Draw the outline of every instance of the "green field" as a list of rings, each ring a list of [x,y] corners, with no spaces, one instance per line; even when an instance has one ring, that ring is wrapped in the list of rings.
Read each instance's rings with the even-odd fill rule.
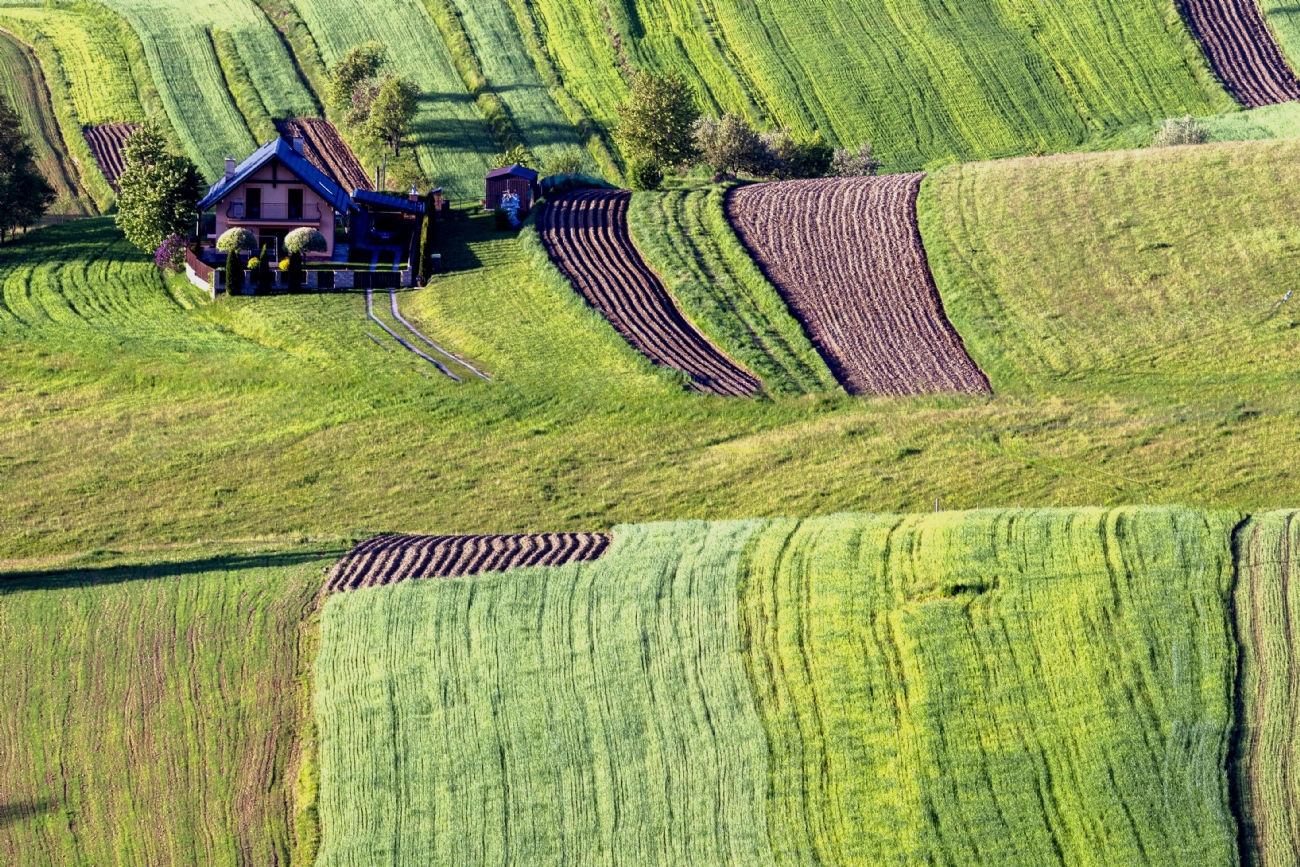
[[[50,208],[49,213],[75,215],[93,213],[95,208],[83,191],[76,167],[68,153],[40,67],[30,50],[16,39],[7,35],[0,35],[0,87],[5,97],[18,114],[21,126],[32,147],[37,168],[54,190],[56,199]]]
[[[1152,0],[1039,4],[1020,1],[964,3],[960,10],[932,0],[885,0],[866,9],[848,2],[816,3],[776,0],[731,5],[703,0],[646,0],[583,5],[557,0],[538,0],[534,5],[567,87],[606,128],[614,124],[613,108],[627,92],[620,68],[685,68],[711,111],[732,110],[807,135],[818,129],[833,142],[850,146],[869,139],[890,170],[913,169],[929,163],[1078,148],[1091,140],[1103,140],[1133,123],[1226,110],[1233,103],[1207,73],[1207,65],[1171,2]]]
[[[74,559],[30,564],[0,563],[0,689],[6,697],[0,715],[0,858],[8,865],[90,864],[219,865],[286,863],[295,847],[290,797],[308,717],[306,678],[315,639],[308,620],[324,567],[339,557],[338,544],[269,546],[247,543],[132,552],[104,551]]]
[[[1162,509],[1048,512],[1000,511],[907,518],[849,515],[806,521],[661,524],[617,529],[612,550],[596,564],[538,569],[478,579],[416,582],[334,596],[323,609],[315,710],[320,728],[322,865],[413,863],[863,864],[872,863],[1183,865],[1233,863],[1236,835],[1225,772],[1235,651],[1228,619],[1233,518]]]
[[[839,390],[836,381],[781,298],[743,248],[722,211],[723,188],[634,194],[628,213],[630,231],[637,248],[664,281],[681,309],[717,346],[761,378],[769,393],[796,394]]]
[[[213,30],[229,32],[248,71],[260,102],[272,118],[317,115],[315,100],[296,69],[290,53],[262,11],[249,0],[104,0],[105,5],[122,15],[136,31],[144,47],[148,65],[181,144],[210,180],[219,176],[227,154],[242,160],[258,145],[228,88],[210,35]]]
[[[496,145],[455,67],[451,56],[435,23],[419,0],[370,0],[364,3],[341,3],[324,0],[298,0],[296,7],[318,43],[325,64],[332,65],[351,48],[373,39],[388,46],[391,71],[408,77],[423,90],[420,107],[411,129],[422,171],[431,182],[442,187],[452,200],[481,199],[484,193],[483,178]]]

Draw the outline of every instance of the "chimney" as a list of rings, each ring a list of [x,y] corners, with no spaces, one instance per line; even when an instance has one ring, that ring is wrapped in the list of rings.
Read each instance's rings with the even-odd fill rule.
[[[409,201],[413,203],[420,201],[420,197],[415,186],[416,185],[412,185],[409,194]]]
[[[292,147],[295,153],[301,155],[303,154],[304,142],[303,136],[299,133],[295,132],[292,138]]]
[[[229,180],[233,178],[235,174],[236,162],[234,158],[228,155],[225,159],[225,179]]]

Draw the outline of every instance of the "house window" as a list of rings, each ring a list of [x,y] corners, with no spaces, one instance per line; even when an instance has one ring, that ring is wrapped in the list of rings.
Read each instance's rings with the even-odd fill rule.
[[[287,215],[289,219],[301,219],[303,215],[303,190],[300,188],[290,188],[287,190],[288,198]]]
[[[247,219],[257,220],[261,218],[261,192],[260,188],[250,187],[245,189],[246,199],[246,209]]]

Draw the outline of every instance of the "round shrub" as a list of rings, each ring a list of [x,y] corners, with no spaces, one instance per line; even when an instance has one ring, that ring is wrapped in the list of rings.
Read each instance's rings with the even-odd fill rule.
[[[171,274],[179,273],[184,270],[186,255],[186,248],[185,239],[178,234],[171,234],[163,242],[155,253],[155,261],[158,267],[165,272]]]
[[[662,169],[656,161],[638,158],[631,161],[628,168],[628,180],[633,190],[642,191],[649,191],[658,189],[663,180],[663,174]]]
[[[227,253],[243,251],[251,251],[256,249],[256,239],[250,230],[242,228],[232,228],[223,233],[217,240],[217,249]]]
[[[328,247],[327,239],[319,231],[305,227],[294,230],[287,235],[284,242],[284,247],[288,252],[301,254],[315,252],[324,253]]]
[[[1167,120],[1155,135],[1152,143],[1152,147],[1165,147],[1208,143],[1210,131],[1197,120],[1188,114],[1181,119],[1173,118]]]

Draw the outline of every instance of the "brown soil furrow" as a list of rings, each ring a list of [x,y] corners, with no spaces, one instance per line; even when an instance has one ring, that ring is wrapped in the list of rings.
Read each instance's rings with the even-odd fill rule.
[[[989,381],[966,352],[960,338],[948,320],[929,269],[916,220],[916,199],[923,173],[866,178],[836,178],[759,184],[737,188],[726,199],[726,214],[741,239],[800,320],[839,381],[852,394],[901,395],[944,392],[989,393]]]
[[[1183,7],[1192,29],[1201,43],[1216,73],[1238,100],[1247,107],[1252,108],[1300,99],[1300,81],[1287,63],[1255,0],[1182,0]]]
[[[123,153],[126,141],[134,131],[140,128],[140,123],[110,123],[84,128],[83,135],[101,171],[114,190],[118,192],[118,181],[124,168]]]
[[[538,224],[546,251],[580,294],[601,313],[632,346],[655,362],[687,373],[698,391],[731,396],[752,395],[760,389],[759,380],[720,351],[683,316],[661,281],[645,263],[632,242],[627,228],[626,213],[631,194],[623,191],[592,190],[572,193],[549,202],[539,215]]]
[[[295,119],[275,121],[277,130],[283,138],[290,141],[295,133],[302,135],[304,142],[303,155],[314,165],[339,185],[344,191],[350,194],[357,189],[372,190],[373,183],[353,151],[330,121],[317,118],[295,118]]]
[[[335,567],[326,583],[326,592],[340,592],[421,578],[460,577],[536,565],[559,565],[598,559],[608,548],[610,536],[585,532],[485,536],[385,536],[361,542]]]

